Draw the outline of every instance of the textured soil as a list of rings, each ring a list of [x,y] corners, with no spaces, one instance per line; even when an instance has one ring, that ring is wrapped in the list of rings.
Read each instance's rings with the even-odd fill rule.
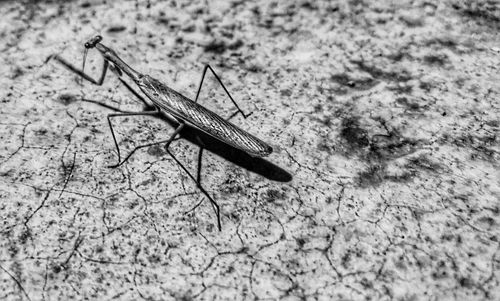
[[[0,1],[0,9],[0,241],[0,300],[181,300],[204,299],[229,300],[500,300],[500,4],[495,1],[363,1],[89,1]],[[55,53],[80,67],[85,42],[97,34],[133,69],[152,76],[194,100],[204,65],[211,64],[243,111],[252,115],[245,119],[239,115],[231,121],[273,146],[274,152],[266,158],[254,158],[215,141],[203,155],[201,184],[221,207],[222,231],[218,231],[216,215],[209,201],[161,145],[140,149],[118,168],[107,168],[118,160],[106,117],[115,111],[143,111],[142,103],[110,71],[101,87],[82,80],[49,56]],[[112,119],[122,158],[136,146],[167,139],[175,129],[164,120],[143,115]],[[198,102],[227,118],[236,110],[212,74],[208,73]],[[201,132],[189,130],[171,145],[171,151],[195,175]],[[90,50],[85,70],[98,79],[103,61],[97,50]]]

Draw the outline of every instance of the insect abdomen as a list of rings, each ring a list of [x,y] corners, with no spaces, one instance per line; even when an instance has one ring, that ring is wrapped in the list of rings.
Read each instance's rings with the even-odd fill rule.
[[[178,118],[190,123],[204,132],[223,142],[246,152],[251,155],[261,157],[266,156],[272,153],[272,148],[266,143],[222,118],[222,117],[198,104],[160,82],[149,76],[144,76],[139,84],[144,93],[157,105],[162,109]]]

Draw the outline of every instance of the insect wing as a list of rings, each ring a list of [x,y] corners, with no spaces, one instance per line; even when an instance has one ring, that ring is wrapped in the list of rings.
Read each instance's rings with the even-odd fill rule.
[[[141,89],[155,104],[168,113],[176,117],[188,122],[208,134],[221,141],[246,152],[251,155],[261,157],[269,155],[273,149],[266,143],[247,132],[239,128],[215,113],[198,104],[155,79],[149,76],[144,76],[139,83]]]

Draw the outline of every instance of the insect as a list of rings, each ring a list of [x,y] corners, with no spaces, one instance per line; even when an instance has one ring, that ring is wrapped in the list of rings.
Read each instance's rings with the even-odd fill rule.
[[[126,64],[112,49],[102,44],[102,37],[98,35],[86,41],[83,62],[81,71],[58,55],[51,55],[46,61],[54,59],[82,78],[96,85],[102,85],[109,68],[125,86],[131,92],[150,109],[140,112],[127,112],[108,114],[107,119],[115,146],[117,151],[118,159],[117,163],[108,167],[116,168],[126,162],[135,151],[142,148],[165,143],[165,150],[196,184],[198,188],[209,200],[217,217],[217,223],[219,231],[221,230],[220,208],[216,201],[211,197],[201,184],[201,163],[204,147],[199,147],[197,177],[193,176],[169,149],[170,145],[186,126],[194,128],[222,142],[247,153],[254,157],[265,157],[272,153],[272,149],[269,145],[258,138],[243,130],[228,121],[232,117],[239,113],[246,119],[252,113],[245,115],[234,100],[214,70],[208,64],[204,68],[196,96],[194,101],[190,99],[150,76],[139,73]],[[111,118],[129,116],[140,116],[138,115],[159,116],[164,116],[175,122],[176,126],[175,130],[169,139],[135,147],[122,161],[120,151],[111,122]],[[211,71],[238,110],[227,120],[197,103],[207,69]],[[88,50],[93,48],[97,49],[103,57],[103,67],[100,77],[96,80],[84,72],[85,63]],[[134,82],[150,101],[152,105],[124,80],[124,75]]]

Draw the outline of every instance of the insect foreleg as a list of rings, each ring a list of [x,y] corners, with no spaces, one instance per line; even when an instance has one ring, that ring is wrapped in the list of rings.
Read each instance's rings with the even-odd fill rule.
[[[51,59],[55,59],[56,60],[68,69],[83,78],[92,83],[96,85],[102,85],[103,82],[107,72],[107,70],[109,66],[109,62],[106,60],[104,60],[103,65],[103,69],[100,77],[97,81],[90,76],[85,73],[81,70],[77,68],[73,65],[58,55],[50,55],[45,62],[47,62]]]

